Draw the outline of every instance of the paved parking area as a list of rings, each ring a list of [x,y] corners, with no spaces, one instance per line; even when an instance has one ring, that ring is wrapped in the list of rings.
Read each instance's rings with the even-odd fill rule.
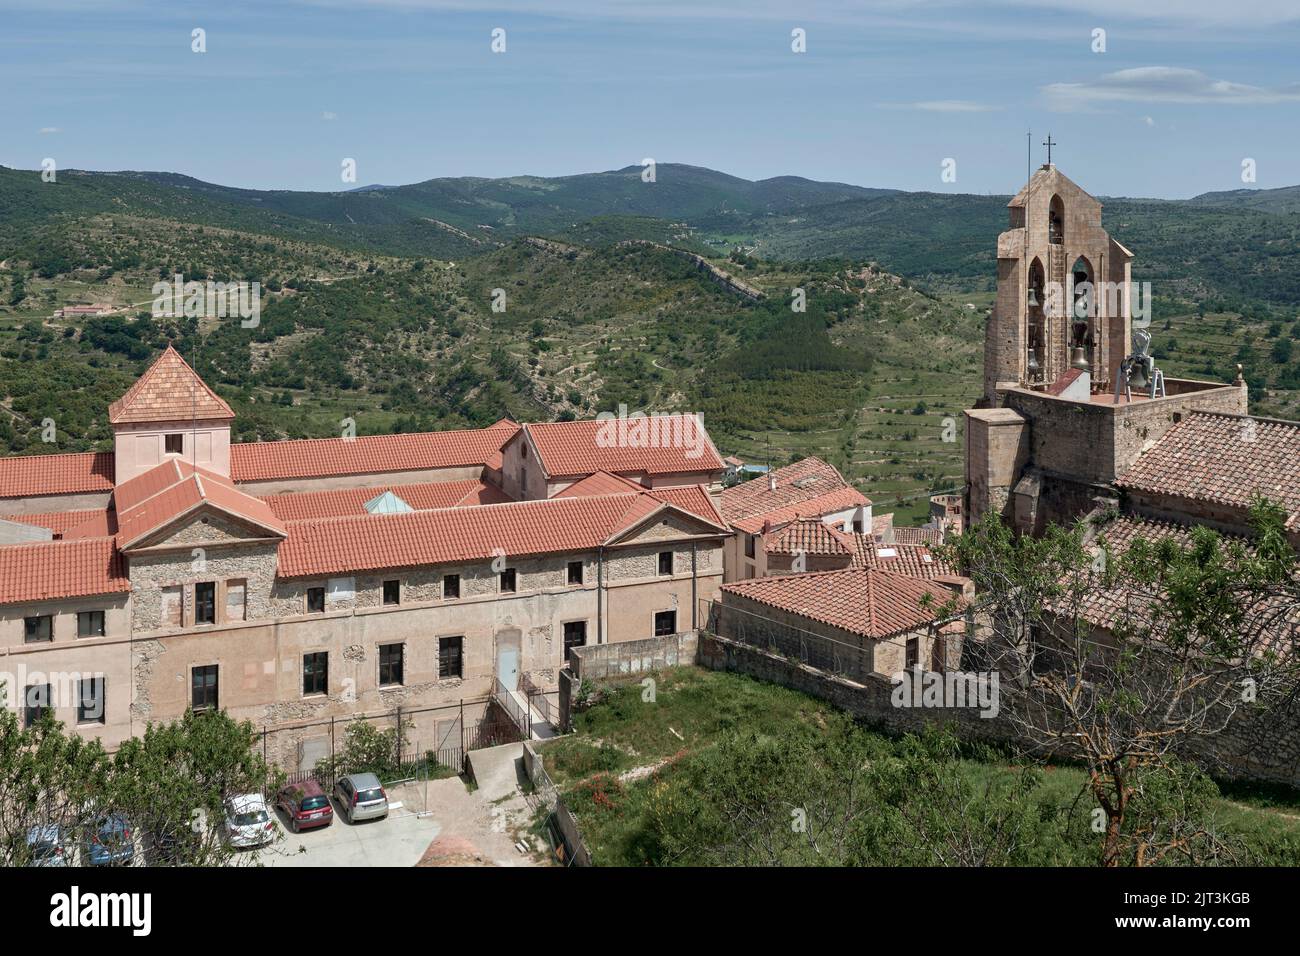
[[[547,861],[546,849],[536,839],[530,844],[535,852],[522,853],[515,846],[517,839],[528,839],[526,832],[532,813],[521,791],[513,785],[514,761],[505,759],[497,785],[489,789],[469,789],[459,777],[390,786],[389,801],[403,804],[382,820],[349,824],[334,803],[334,820],[330,826],[293,835],[282,812],[276,811],[276,821],[282,835],[277,842],[257,852],[256,859],[243,861],[272,867],[471,866],[533,866]]]
[[[278,867],[359,867],[382,866],[413,867],[442,830],[442,826],[434,816],[417,816],[409,807],[393,808],[385,819],[350,824],[340,812],[336,803],[334,821],[327,827],[294,834],[288,828],[283,814],[277,810],[276,818],[283,835],[282,839],[259,852],[259,861],[262,865]]]

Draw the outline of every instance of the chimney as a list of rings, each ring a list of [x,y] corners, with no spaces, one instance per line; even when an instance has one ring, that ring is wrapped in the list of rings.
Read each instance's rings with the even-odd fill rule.
[[[769,491],[775,491],[777,487],[777,480],[774,473],[769,472],[767,478]]]

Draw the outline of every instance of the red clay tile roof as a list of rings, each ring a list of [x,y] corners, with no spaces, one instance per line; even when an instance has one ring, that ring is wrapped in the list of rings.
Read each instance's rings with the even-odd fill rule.
[[[661,500],[668,502],[721,528],[726,530],[726,523],[716,505],[715,499],[702,484],[664,487],[649,490],[649,494]]]
[[[1083,374],[1082,371],[1076,368],[1070,368],[1063,374],[1057,378],[1055,382],[1046,389],[1046,393],[1053,396],[1058,397]]]
[[[1246,510],[1258,493],[1282,505],[1290,517],[1288,527],[1300,528],[1300,434],[1300,423],[1216,413],[1195,413],[1171,429],[1116,482],[1121,487],[1141,493],[1204,501]]]
[[[770,511],[763,512],[730,522],[733,527],[750,534],[759,534],[768,522],[775,526],[803,517],[817,517],[865,505],[870,502],[859,492],[852,487],[845,487]]]
[[[235,417],[229,405],[210,389],[170,344],[163,353],[123,396],[109,406],[109,423],[229,420]]]
[[[716,472],[723,470],[723,462],[697,416],[675,414],[643,419],[618,419],[529,424],[523,426],[539,455],[543,469],[548,477],[585,476],[597,472],[662,474]]]
[[[65,598],[128,592],[131,588],[124,559],[115,549],[111,537],[73,541],[56,541],[0,547],[0,604],[13,604]]]
[[[790,554],[802,553],[814,555],[835,555],[850,556],[855,553],[852,537],[827,525],[818,518],[808,518],[792,522],[764,539],[764,550],[769,553]]]
[[[1125,513],[1100,525],[1096,529],[1096,543],[1103,543],[1115,557],[1123,556],[1139,538],[1153,545],[1170,538],[1183,547],[1191,544],[1192,526]],[[1092,588],[1085,594],[1077,611],[1079,617],[1099,627],[1113,629],[1122,621],[1134,615],[1141,619],[1149,619],[1154,602],[1153,594],[1132,587],[1117,586],[1110,588]],[[1245,542],[1247,538],[1219,533],[1224,539]]]
[[[163,464],[124,484],[117,492],[127,492],[125,500],[117,505],[116,514],[119,527],[116,538],[119,547],[125,551],[157,531],[206,505],[265,531],[271,536],[284,537],[285,527],[265,502],[240,491],[223,476],[174,460]]]
[[[935,557],[926,545],[894,544],[881,544],[874,542],[872,535],[852,535],[856,545],[855,567],[882,570],[923,579],[953,576],[959,574],[949,564]]]
[[[833,466],[815,457],[809,457],[761,476],[724,489],[721,495],[721,511],[731,524],[750,533],[757,533],[766,519],[778,523],[806,516],[815,516],[851,506],[870,504],[869,500],[850,486]],[[777,484],[775,490],[769,490],[769,483],[774,477]],[[819,511],[821,498],[827,501],[824,510]]]
[[[876,570],[855,568],[844,570],[785,575],[747,580],[721,586],[723,605],[727,604],[727,596],[732,594],[867,638],[882,639],[926,624],[936,619],[936,610],[954,598],[953,593],[940,586],[902,575]],[[926,594],[931,596],[931,607],[923,606]]]
[[[517,429],[517,425],[503,420],[487,428],[360,437],[350,440],[334,438],[231,444],[231,477],[238,482],[411,471],[473,466],[499,468],[501,464],[501,448]]]
[[[895,544],[910,545],[921,545],[938,546],[943,544],[943,536],[941,530],[936,528],[908,527],[894,527],[892,531]]]
[[[23,523],[45,528],[53,532],[57,537],[74,528],[95,519],[101,519],[106,527],[108,512],[101,509],[93,509],[51,513],[12,515],[0,515],[0,519]],[[79,537],[100,537],[107,536],[107,532],[97,535],[79,535]]]
[[[458,506],[504,503],[512,500],[496,486],[475,479],[398,485],[273,495],[262,498],[281,521],[293,521],[349,515],[366,515],[364,504],[385,491],[390,491],[416,510],[428,510]]]
[[[114,455],[110,452],[89,452],[83,453],[8,457],[0,458],[0,499],[53,495],[112,491],[114,476]]]
[[[283,577],[311,577],[374,570],[489,560],[500,550],[510,560],[542,554],[595,550],[665,504],[649,494],[630,494],[561,498],[385,515],[347,516],[288,523],[288,538],[279,545],[278,574]]]
[[[645,486],[630,479],[601,470],[575,482],[551,497],[572,497],[622,493],[645,490]]]

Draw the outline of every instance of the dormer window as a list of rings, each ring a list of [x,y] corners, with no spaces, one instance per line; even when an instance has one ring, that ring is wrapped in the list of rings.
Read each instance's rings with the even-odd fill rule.
[[[165,451],[166,454],[174,454],[178,455],[183,454],[183,433],[174,433],[164,435]]]

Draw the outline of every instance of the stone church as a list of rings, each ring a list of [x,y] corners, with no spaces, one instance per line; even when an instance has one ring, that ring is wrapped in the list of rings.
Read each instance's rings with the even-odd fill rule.
[[[1102,229],[1102,205],[1049,162],[1038,169],[1009,204],[1009,227],[997,240],[997,297],[987,325],[983,395],[977,407],[965,412],[966,507],[969,522],[997,512],[1023,533],[1039,534],[1049,522],[1066,523],[1098,509],[1119,510],[1134,521],[1207,524],[1227,533],[1246,533],[1249,504],[1259,494],[1280,503],[1287,512],[1293,541],[1300,547],[1300,423],[1255,418],[1247,415],[1247,388],[1239,373],[1233,385],[1163,376],[1148,353],[1147,321],[1134,315],[1133,254]]]

